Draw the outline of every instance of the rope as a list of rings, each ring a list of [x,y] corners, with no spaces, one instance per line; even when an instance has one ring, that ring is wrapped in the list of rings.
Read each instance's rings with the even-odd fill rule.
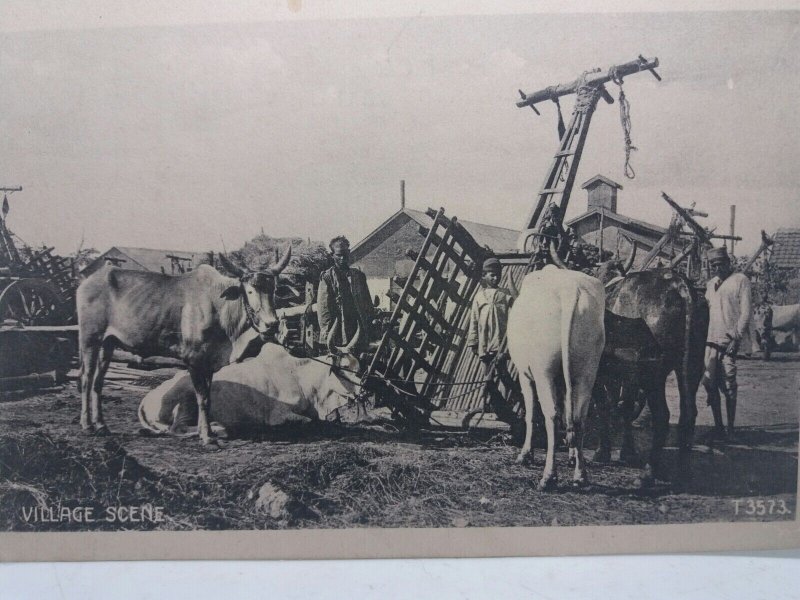
[[[576,91],[576,95],[575,110],[581,112],[585,113],[590,111],[596,103],[599,97],[599,87],[587,84],[587,76],[591,73],[599,72],[599,68],[591,71],[584,71],[579,80]]]
[[[558,97],[554,96],[553,95],[552,100],[556,104],[558,115],[558,121],[557,128],[559,137],[559,141],[563,139],[565,132],[565,125]]]
[[[454,385],[472,385],[472,388],[458,395],[453,396],[451,395],[447,397],[448,401],[462,398],[474,392],[475,386],[484,384],[489,380],[478,380],[480,381],[468,382],[463,382]],[[421,395],[417,393],[412,393],[402,389],[391,382],[394,380],[387,379],[386,381],[392,389],[404,395],[416,398]],[[430,384],[434,386],[439,384]]]
[[[630,163],[630,155],[632,151],[638,150],[638,148],[632,145],[630,133],[631,131],[630,104],[625,95],[620,81],[618,84],[619,88],[620,119],[624,134],[625,148],[625,162],[624,173],[627,179],[635,179],[635,172]]]
[[[440,382],[430,383],[431,386],[451,387],[465,385],[482,384],[487,382],[490,380],[471,380],[473,381],[450,382]],[[311,360],[335,369],[359,375],[359,371],[336,365],[314,357],[305,357]],[[391,385],[395,382],[402,383],[407,383],[407,380],[400,378],[391,378],[380,375],[370,373],[367,377],[369,378],[381,380]]]

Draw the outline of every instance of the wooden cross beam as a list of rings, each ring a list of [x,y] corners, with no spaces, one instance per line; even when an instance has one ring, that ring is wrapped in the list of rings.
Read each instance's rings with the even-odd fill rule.
[[[746,273],[750,270],[757,259],[768,248],[774,244],[774,239],[769,237],[763,229],[761,235],[762,242],[758,249],[748,261],[742,271]]]
[[[679,215],[686,225],[690,227],[696,236],[703,242],[710,243],[710,239],[708,231],[694,219],[690,211],[677,204],[672,198],[662,191],[662,197],[675,211]]]
[[[535,104],[548,100],[554,100],[560,97],[577,92],[581,85],[589,85],[599,87],[611,81],[621,81],[626,76],[647,70],[651,72],[657,79],[661,79],[655,71],[659,64],[658,57],[651,60],[646,59],[640,55],[638,59],[621,65],[612,66],[604,74],[599,68],[569,83],[551,86],[530,94],[526,94],[520,90],[521,100],[515,104],[520,108],[529,106],[534,107]],[[609,104],[613,103],[613,98],[606,92],[603,97]]]

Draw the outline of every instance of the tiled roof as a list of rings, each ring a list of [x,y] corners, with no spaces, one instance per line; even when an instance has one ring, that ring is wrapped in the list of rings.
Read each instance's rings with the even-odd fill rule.
[[[774,267],[783,268],[795,268],[800,267],[800,229],[796,228],[780,228],[774,236],[774,243],[770,260],[770,265]]]

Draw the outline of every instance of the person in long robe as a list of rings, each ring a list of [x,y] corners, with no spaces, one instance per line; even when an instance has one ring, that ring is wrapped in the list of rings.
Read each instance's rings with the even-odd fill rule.
[[[321,273],[317,297],[317,313],[320,330],[320,342],[326,342],[331,328],[335,326],[333,343],[338,346],[344,346],[352,339],[360,324],[361,330],[358,348],[363,349],[367,347],[371,336],[370,328],[375,315],[375,311],[364,273],[350,265],[350,242],[343,236],[339,236],[331,240],[329,245],[333,266]]]

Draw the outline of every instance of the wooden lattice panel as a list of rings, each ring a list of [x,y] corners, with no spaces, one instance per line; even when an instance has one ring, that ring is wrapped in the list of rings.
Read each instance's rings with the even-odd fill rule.
[[[436,384],[451,381],[452,367],[456,364],[455,357],[461,353],[466,341],[466,327],[460,326],[467,318],[472,299],[479,283],[480,273],[479,267],[487,253],[455,219],[445,217],[443,210],[435,211],[430,209],[426,212],[433,222],[429,229],[420,228],[420,233],[425,237],[420,249],[409,253],[415,264],[396,303],[388,328],[364,377],[365,385],[380,392],[386,402],[399,399],[412,402],[423,408],[435,408],[443,394],[448,395],[450,390]]]

